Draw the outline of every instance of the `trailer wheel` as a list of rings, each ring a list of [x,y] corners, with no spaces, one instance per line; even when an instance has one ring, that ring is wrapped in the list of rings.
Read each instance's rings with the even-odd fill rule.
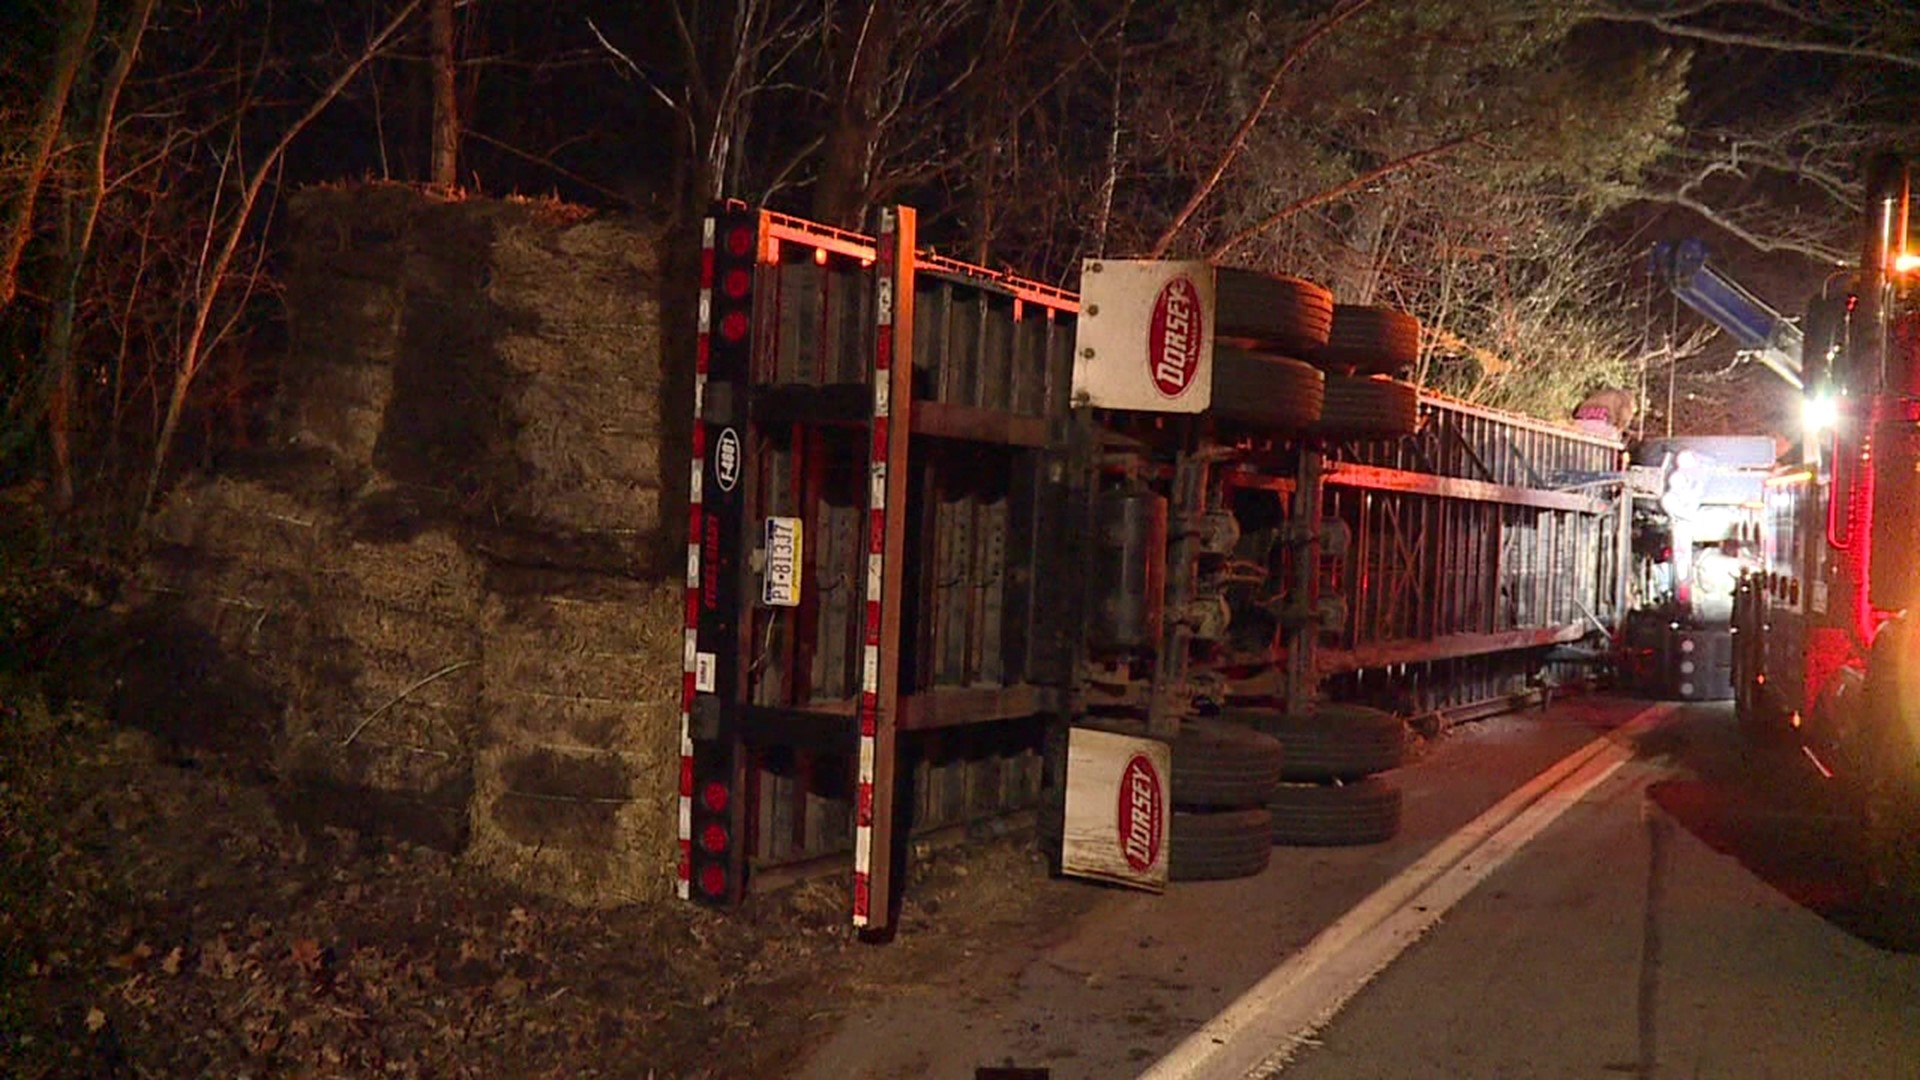
[[[1219,268],[1216,272],[1216,341],[1223,344],[1273,347],[1287,353],[1306,354],[1327,345],[1335,312],[1331,292],[1325,287],[1302,278],[1237,268]]]
[[[1212,413],[1225,418],[1268,427],[1307,430],[1322,418],[1327,381],[1321,370],[1297,359],[1218,346],[1214,354]]]
[[[1356,846],[1384,842],[1398,834],[1402,818],[1403,796],[1400,787],[1377,777],[1350,783],[1282,783],[1270,803],[1273,844],[1291,846]]]
[[[1335,437],[1395,437],[1415,433],[1418,425],[1418,391],[1413,385],[1381,377],[1329,375],[1326,380],[1325,399],[1319,421],[1311,429],[1314,433]]]
[[[1353,780],[1399,767],[1404,761],[1405,733],[1403,721],[1392,713],[1360,705],[1328,704],[1304,715],[1265,711],[1260,728],[1275,736],[1284,748],[1282,779],[1291,781]]]
[[[1255,808],[1205,812],[1174,810],[1169,823],[1168,874],[1172,881],[1220,880],[1252,876],[1264,870],[1271,860],[1273,818],[1268,808]]]
[[[1171,801],[1178,807],[1257,807],[1264,804],[1281,777],[1284,748],[1278,739],[1252,728],[1213,718],[1196,718],[1183,721],[1180,732],[1171,745]]]
[[[1390,307],[1357,305],[1335,305],[1328,343],[1310,357],[1321,366],[1337,371],[1357,371],[1364,374],[1396,374],[1416,363],[1419,354],[1420,324],[1412,315]]]

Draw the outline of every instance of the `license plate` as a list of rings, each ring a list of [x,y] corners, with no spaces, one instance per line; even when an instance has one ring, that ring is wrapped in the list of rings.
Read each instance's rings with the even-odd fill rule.
[[[800,603],[802,552],[802,519],[789,517],[770,517],[766,519],[764,538],[765,564],[763,579],[763,604],[770,606],[793,607]]]

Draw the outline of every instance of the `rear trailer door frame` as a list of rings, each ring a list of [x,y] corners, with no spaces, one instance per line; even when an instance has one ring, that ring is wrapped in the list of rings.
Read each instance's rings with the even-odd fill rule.
[[[680,794],[680,895],[720,908],[738,904],[757,874],[777,881],[786,869],[851,858],[851,921],[865,933],[888,934],[895,920],[904,831],[917,820],[990,811],[1038,786],[1037,753],[943,776],[921,743],[993,741],[993,726],[1056,711],[1067,667],[1059,658],[1069,605],[1050,604],[1040,536],[1062,531],[1051,517],[1048,460],[1066,421],[1074,294],[915,251],[915,212],[902,206],[879,212],[873,238],[728,202],[704,222],[693,429]],[[920,761],[903,776],[901,732],[913,732]],[[766,550],[771,521],[794,559]],[[841,789],[834,763],[852,763]]]

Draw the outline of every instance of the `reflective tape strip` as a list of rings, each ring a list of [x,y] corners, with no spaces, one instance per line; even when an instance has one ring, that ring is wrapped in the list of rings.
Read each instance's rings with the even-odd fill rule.
[[[679,786],[677,894],[682,899],[690,899],[693,780],[693,749],[691,735],[691,716],[696,690],[698,656],[697,623],[702,582],[700,551],[702,515],[705,432],[701,420],[711,344],[710,338],[716,220],[710,216],[703,222],[691,455],[682,700],[680,714],[680,779]]]
[[[893,335],[895,258],[892,248],[896,232],[894,213],[888,210],[882,212],[876,244],[876,336],[872,376],[872,406],[869,469],[869,539],[861,704],[853,888],[853,924],[858,927],[868,926],[871,904],[877,714],[886,527],[889,425]]]

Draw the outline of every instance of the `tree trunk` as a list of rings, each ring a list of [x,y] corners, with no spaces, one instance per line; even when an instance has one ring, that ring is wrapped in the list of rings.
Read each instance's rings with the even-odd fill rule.
[[[52,501],[56,514],[66,514],[74,503],[72,420],[77,393],[75,331],[83,276],[91,254],[91,242],[107,195],[106,170],[120,93],[138,56],[156,0],[136,0],[117,44],[120,52],[100,90],[91,144],[87,187],[83,196],[71,187],[66,192],[61,221],[61,262],[45,350],[48,390],[45,412],[53,460]]]
[[[846,72],[823,144],[821,173],[813,195],[813,217],[823,223],[858,229],[867,210],[872,174],[878,147],[880,96],[887,80],[896,24],[891,0],[871,0],[860,25],[847,37],[839,70]]]
[[[1096,206],[1096,217],[1091,239],[1093,252],[1100,257],[1107,257],[1110,238],[1113,206],[1119,177],[1121,140],[1123,128],[1125,37],[1124,16],[1116,35],[1117,47],[1115,52],[1105,155]]]
[[[25,156],[26,161],[20,193],[0,234],[0,310],[9,305],[17,294],[19,262],[31,237],[36,200],[50,165],[54,144],[63,127],[66,109],[75,79],[87,56],[97,12],[97,0],[68,0],[54,65]]]
[[[460,127],[457,109],[455,73],[455,44],[453,0],[432,0],[430,15],[430,42],[433,70],[433,106],[431,186],[445,194],[456,189]]]
[[[1343,302],[1357,304],[1373,304],[1382,262],[1382,245],[1390,212],[1387,196],[1376,195],[1355,205],[1342,230],[1342,243],[1334,256],[1335,267],[1328,285]]]
[[[62,257],[58,273],[61,293],[55,298],[45,346],[50,385],[45,413],[52,456],[51,506],[57,516],[64,516],[73,506],[74,496],[71,443],[73,401],[76,389],[73,336],[77,298],[75,290],[84,256],[73,226],[76,194],[70,190],[64,191],[60,211],[60,245]]]

